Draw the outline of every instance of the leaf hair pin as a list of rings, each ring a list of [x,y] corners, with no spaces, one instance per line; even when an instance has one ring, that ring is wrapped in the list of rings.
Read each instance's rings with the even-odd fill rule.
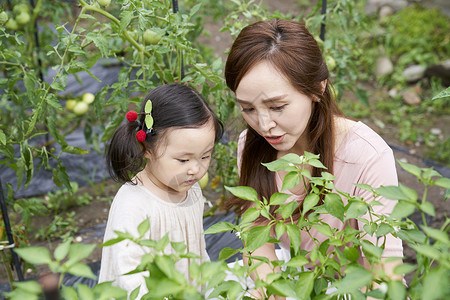
[[[141,127],[140,123],[137,119],[139,114],[140,115],[145,115],[144,123],[147,128],[146,132],[143,130],[144,126],[142,125],[141,129],[137,131],[136,136],[136,137],[139,142],[143,142],[146,140],[147,134],[152,133],[153,131],[153,126],[154,122],[153,118],[151,114],[152,108],[152,103],[149,99],[145,105],[144,109],[144,113],[138,113],[134,111],[131,111],[127,112],[126,117],[129,122],[133,122],[138,121],[139,123],[139,127],[137,128]]]

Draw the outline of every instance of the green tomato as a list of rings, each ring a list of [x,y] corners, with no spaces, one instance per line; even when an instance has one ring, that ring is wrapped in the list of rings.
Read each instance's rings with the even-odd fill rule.
[[[13,9],[14,14],[17,15],[18,15],[24,12],[29,13],[29,8],[27,4],[25,3],[21,3],[16,5],[15,5]]]
[[[8,20],[8,14],[4,11],[3,10],[0,14],[0,24],[5,24]]]
[[[327,55],[325,58],[326,63],[329,70],[329,71],[333,71],[334,70],[336,66],[336,62],[332,56]]]
[[[66,109],[67,109],[71,111],[73,110],[77,103],[78,102],[74,99],[70,99],[66,101]]]
[[[109,5],[111,1],[112,0],[97,0],[98,4],[103,7],[105,7]]]
[[[30,20],[30,15],[26,12],[21,12],[20,14],[15,17],[16,20],[18,24],[22,25],[27,24]]]
[[[19,29],[19,27],[15,19],[12,18],[8,20],[6,24],[6,27],[11,30],[15,31]]]
[[[161,34],[158,33],[150,29],[147,29],[143,34],[143,38],[146,44],[150,44],[154,45],[158,43],[161,39],[162,38]]]
[[[78,116],[85,114],[88,110],[88,104],[82,101],[81,101],[77,103],[73,109],[73,112]]]
[[[207,185],[209,181],[209,178],[208,173],[205,173],[205,174],[198,182],[201,188],[204,189]]]
[[[84,93],[82,97],[82,101],[86,103],[86,104],[90,104],[94,102],[95,96],[94,94],[90,93]]]

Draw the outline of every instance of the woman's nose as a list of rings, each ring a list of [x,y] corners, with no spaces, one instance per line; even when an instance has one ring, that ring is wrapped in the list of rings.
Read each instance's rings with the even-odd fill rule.
[[[259,113],[258,116],[258,120],[259,126],[263,131],[267,131],[274,127],[275,127],[276,123],[275,122],[272,118],[269,113]]]

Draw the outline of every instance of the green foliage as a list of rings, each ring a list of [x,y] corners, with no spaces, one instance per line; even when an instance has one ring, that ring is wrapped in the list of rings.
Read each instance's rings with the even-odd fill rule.
[[[386,18],[384,25],[389,33],[386,38],[386,46],[388,54],[398,58],[401,65],[406,65],[415,63],[429,65],[449,56],[450,54],[450,47],[449,43],[450,37],[450,23],[448,17],[441,12],[438,8],[428,9],[418,4],[407,7],[395,14]]]
[[[70,180],[60,158],[62,152],[82,155],[89,151],[69,145],[66,140],[66,135],[83,126],[87,144],[99,150],[99,143],[107,141],[116,127],[121,123],[130,103],[141,102],[138,98],[133,99],[131,95],[143,95],[156,86],[164,83],[177,81],[196,86],[205,98],[213,103],[220,118],[226,120],[234,108],[231,98],[226,95],[224,82],[220,76],[222,68],[221,60],[211,61],[196,49],[190,41],[201,33],[202,22],[194,23],[193,18],[200,8],[201,3],[174,14],[169,1],[129,1],[125,4],[116,2],[102,8],[95,4],[80,0],[80,8],[74,20],[67,20],[68,3],[51,6],[52,2],[38,1],[30,22],[15,31],[0,25],[0,68],[5,75],[0,81],[0,86],[4,91],[1,96],[0,107],[7,112],[0,122],[0,152],[4,157],[1,163],[13,169],[17,175],[17,188],[28,186],[37,169],[44,168],[52,171],[55,184],[59,187],[65,186],[71,190]],[[85,71],[95,80],[99,80],[90,71],[91,67],[102,60],[118,62],[122,67],[118,75],[119,80],[110,86],[106,84],[95,97],[86,113],[76,110],[64,109],[62,102],[79,96],[65,94],[68,77]],[[34,39],[34,19],[46,26],[54,24],[56,30],[44,30],[39,33],[42,48],[37,48]],[[162,38],[151,43],[144,43],[144,32],[150,28]],[[43,81],[41,74],[45,74],[51,66],[55,71],[49,82]],[[38,136],[45,136],[44,145],[34,142]],[[182,65],[184,68],[184,78],[182,78]],[[95,126],[101,130],[91,130]],[[19,154],[14,150],[20,148]]]
[[[255,202],[255,206],[245,212],[239,224],[223,222],[212,225],[204,234],[233,231],[242,239],[244,247],[238,249],[224,248],[220,254],[220,261],[197,263],[197,254],[189,253],[184,243],[170,242],[167,235],[158,241],[144,238],[149,229],[149,220],[142,222],[138,227],[139,237],[123,232],[116,232],[118,237],[101,245],[107,247],[127,239],[149,250],[142,258],[141,262],[130,274],[150,270],[150,276],[146,278],[146,285],[149,291],[144,299],[209,299],[213,298],[236,299],[248,299],[250,289],[245,280],[261,264],[268,264],[274,271],[263,280],[258,278],[254,284],[265,292],[265,298],[274,295],[299,299],[333,299],[347,295],[361,300],[369,296],[379,299],[442,299],[450,297],[450,290],[447,285],[450,275],[450,264],[448,231],[450,226],[448,216],[440,229],[427,226],[425,214],[434,215],[434,206],[426,200],[427,190],[434,185],[450,191],[450,179],[443,177],[435,170],[398,162],[405,170],[415,176],[426,188],[421,200],[415,191],[404,186],[383,186],[375,189],[362,183],[358,187],[369,191],[375,195],[375,201],[368,203],[364,200],[339,191],[334,194],[333,175],[323,172],[321,177],[310,179],[312,190],[303,203],[298,222],[291,218],[294,207],[285,194],[276,192],[269,200],[259,201],[255,191],[248,187],[227,187],[233,195]],[[70,239],[57,247],[52,256],[47,249],[39,247],[16,249],[17,254],[32,264],[46,264],[53,272],[93,278],[93,274],[80,261],[88,256],[93,249],[93,245],[72,244]],[[384,266],[381,257],[385,238],[389,233],[401,239],[414,251],[415,263],[398,263],[393,274],[412,276],[407,286],[401,281],[390,277],[384,271],[372,269],[377,265]],[[117,288],[109,289],[111,283],[102,283],[90,291],[83,285],[62,288],[66,299],[103,299],[114,297],[121,300],[125,293]],[[275,238],[280,236],[286,233],[291,241],[291,258],[287,261],[271,261],[267,258],[255,256],[253,252],[264,244],[280,242]],[[288,155],[267,165],[272,169],[283,169],[290,172],[295,172],[302,182],[304,164],[310,162],[318,166],[318,157],[306,152],[303,157]],[[348,227],[341,231],[334,230],[319,217],[322,213],[334,215],[342,220],[356,219],[365,223],[364,228],[359,230]],[[301,238],[300,231],[308,232],[313,228],[328,237],[310,251],[300,250]],[[398,201],[391,215],[376,215],[371,208],[379,196]],[[7,296],[30,294],[38,296],[41,292],[38,285],[31,283],[26,287],[20,285]],[[249,257],[249,266],[227,265],[223,260],[239,252]],[[187,280],[175,267],[176,262],[185,259],[191,259],[190,272],[191,280]],[[359,256],[359,246],[372,267],[363,268],[357,263]],[[416,211],[421,215],[423,224],[419,226],[410,220],[409,216]],[[268,226],[253,226],[252,222],[261,215],[267,219]],[[236,276],[242,283],[224,280],[228,273]],[[278,205],[277,216],[269,214],[269,205]],[[366,235],[377,236],[377,242],[373,244],[365,239]],[[173,247],[175,254],[163,254],[166,247]],[[323,204],[317,205],[320,194],[325,196]],[[385,261],[395,261],[402,258],[391,258]],[[334,287],[331,294],[327,294],[329,287]],[[360,217],[368,212],[368,218]]]

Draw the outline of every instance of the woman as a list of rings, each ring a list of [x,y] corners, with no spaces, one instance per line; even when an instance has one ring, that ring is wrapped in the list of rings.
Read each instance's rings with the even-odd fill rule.
[[[369,200],[373,197],[371,193],[356,187],[353,183],[364,183],[376,187],[383,185],[398,185],[398,180],[392,151],[379,135],[362,123],[353,121],[344,117],[331,93],[328,70],[319,47],[314,38],[307,30],[303,24],[293,21],[277,20],[263,21],[247,26],[243,29],[233,44],[226,63],[225,74],[227,85],[234,92],[243,117],[248,125],[246,130],[241,133],[238,148],[238,165],[240,172],[240,185],[253,187],[260,197],[270,198],[273,193],[280,191],[285,172],[270,172],[261,163],[273,161],[289,153],[303,155],[305,151],[320,155],[321,161],[336,178],[334,182],[336,189]],[[402,256],[402,241],[389,235],[383,257]],[[327,238],[313,228],[310,232],[311,236],[302,231],[301,248],[310,251],[315,246],[312,237],[322,241]],[[252,254],[276,260],[274,244],[267,243]],[[395,201],[379,199],[383,205],[373,207],[376,214],[389,214],[395,205]],[[307,192],[302,184],[286,192],[292,193],[292,199],[301,203]],[[339,220],[329,215],[321,216],[332,228],[344,229],[345,225]],[[234,198],[228,205],[236,206],[242,214],[252,202]],[[258,277],[263,278],[272,271],[268,265],[263,264],[257,269]],[[386,272],[392,274],[392,269],[397,262],[384,264]],[[280,246],[284,249],[289,249],[289,240],[283,237]],[[310,167],[311,176],[320,176],[320,169]],[[357,229],[362,228],[362,223],[353,220],[350,225]],[[368,266],[367,260],[363,258],[361,264]]]

